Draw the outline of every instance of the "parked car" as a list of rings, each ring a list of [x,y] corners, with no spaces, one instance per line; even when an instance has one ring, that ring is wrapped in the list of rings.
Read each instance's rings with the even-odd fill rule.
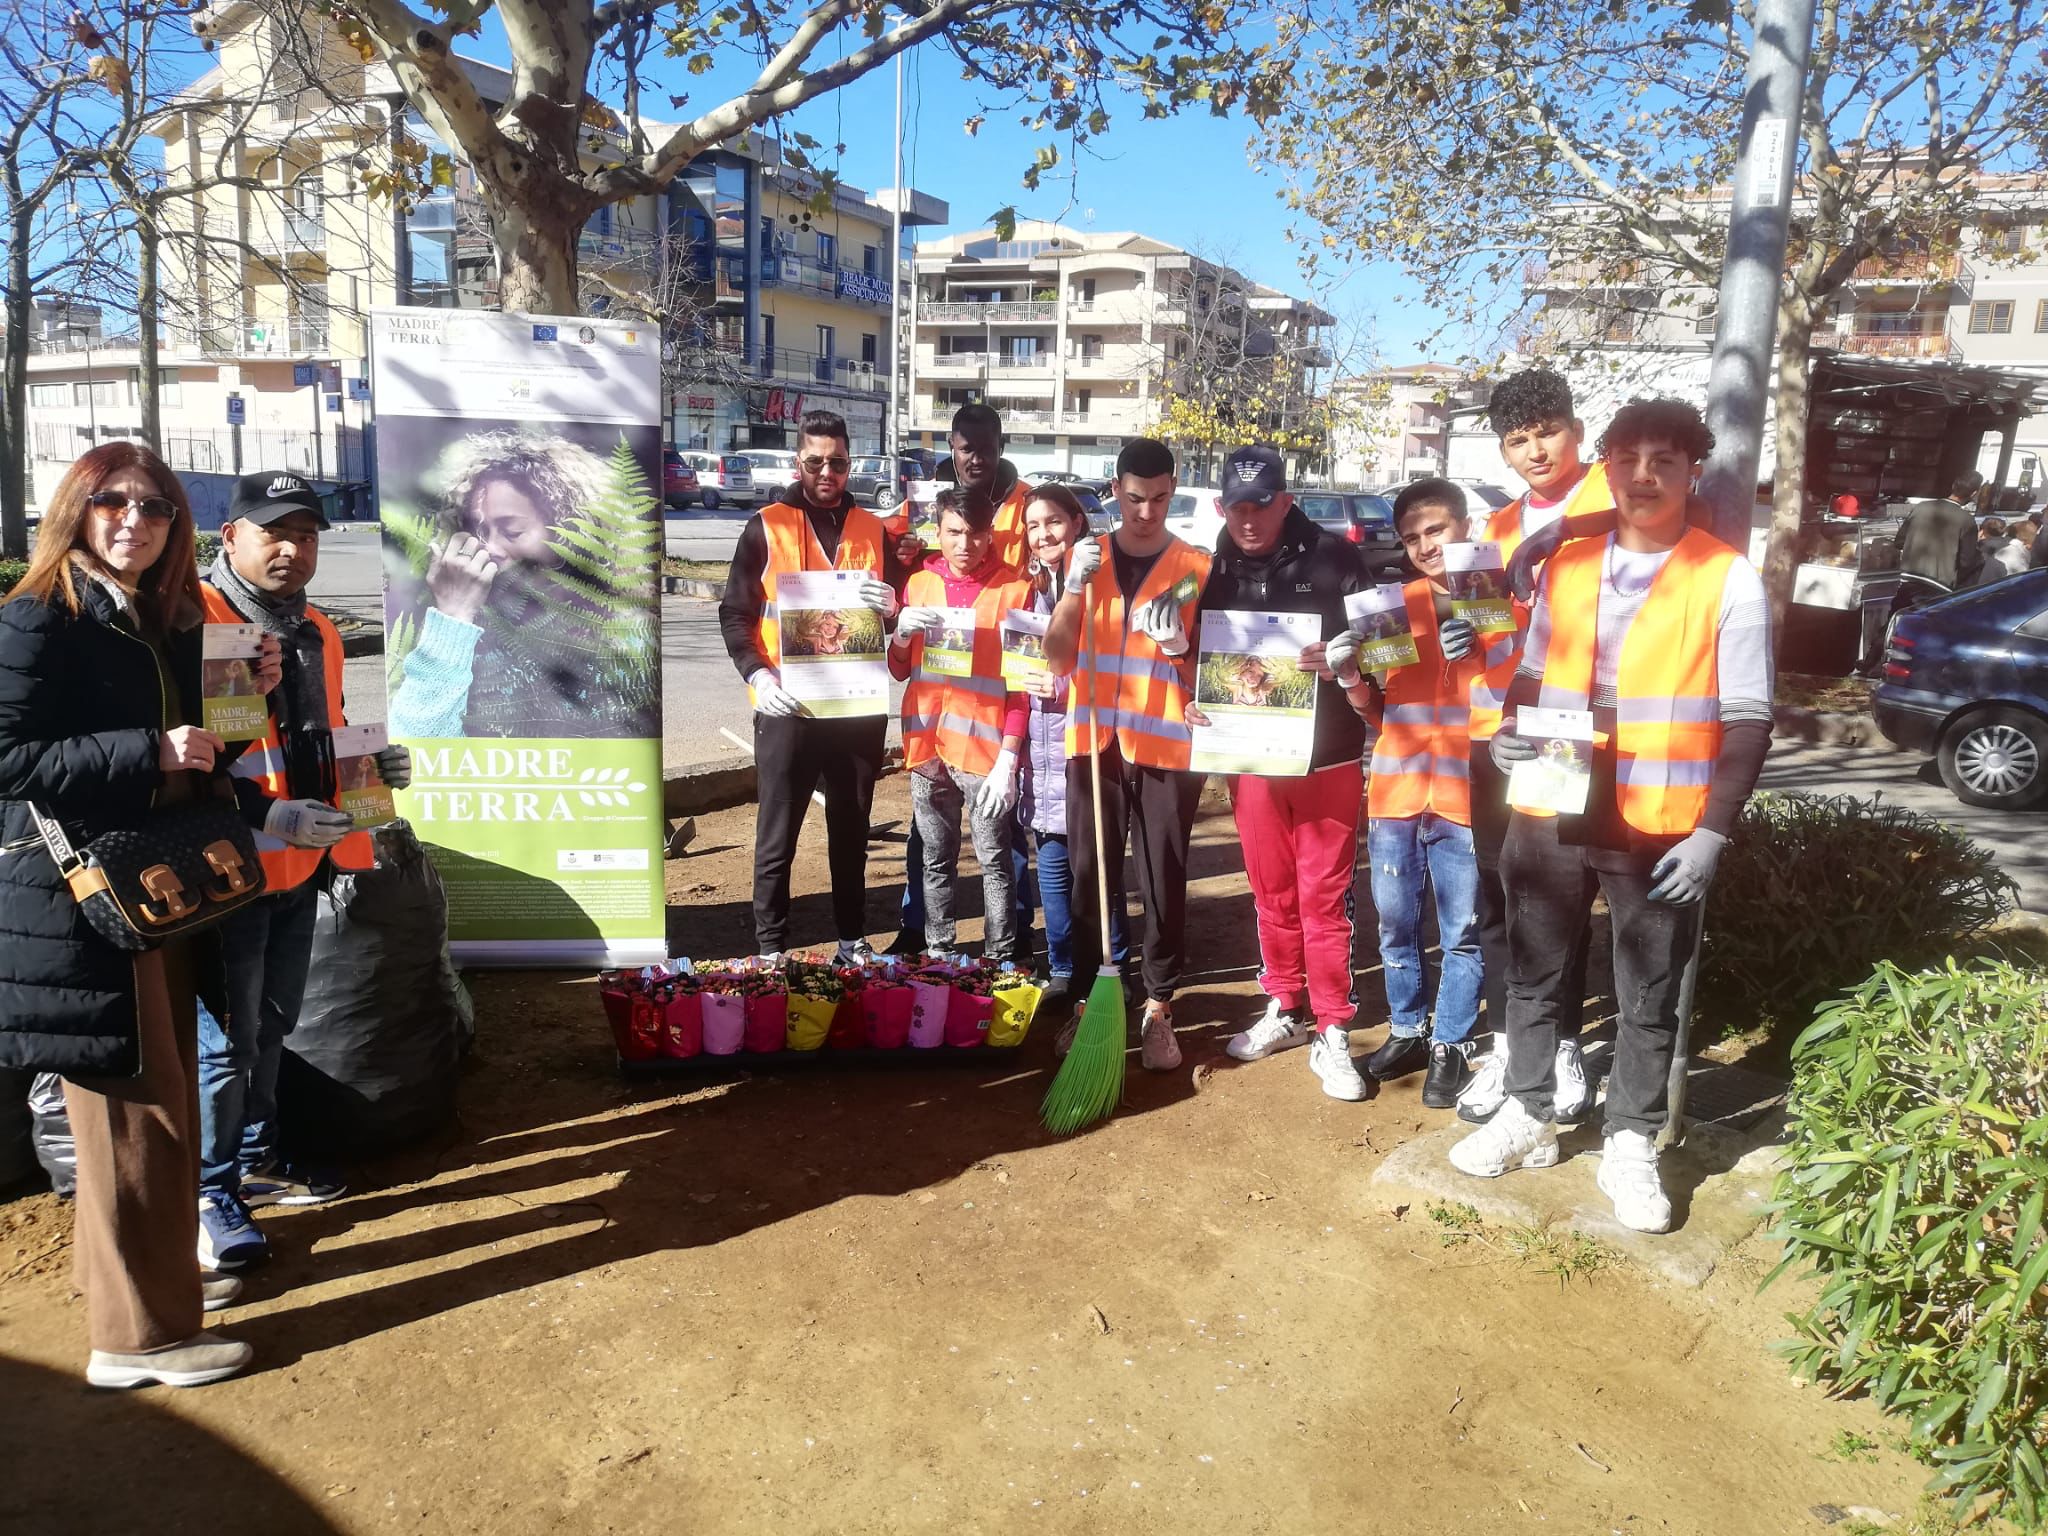
[[[681,455],[695,472],[698,482],[700,503],[708,510],[714,510],[726,503],[741,507],[752,507],[758,496],[750,460],[746,455],[691,451]]]
[[[1169,531],[1200,550],[1214,552],[1223,525],[1218,492],[1213,489],[1192,488],[1178,491],[1171,497],[1166,523]]]
[[[759,499],[768,500],[784,488],[798,481],[797,455],[793,451],[780,449],[748,448],[744,456],[750,463],[754,486]]]
[[[1409,573],[1405,553],[1395,529],[1391,502],[1379,494],[1361,491],[1303,489],[1294,498],[1313,522],[1361,547],[1375,576],[1382,581],[1399,580]]]
[[[1894,621],[1872,710],[1880,731],[1900,748],[1934,754],[1943,783],[1965,804],[2018,811],[2048,799],[2048,569],[2036,569],[1954,594],[1899,614]]]
[[[894,508],[906,499],[910,482],[928,478],[926,468],[918,459],[883,455],[864,455],[853,458],[848,483],[848,494],[861,505],[886,510]]]
[[[689,507],[699,494],[699,485],[696,470],[680,451],[669,449],[663,453],[663,499],[668,508],[683,509]]]

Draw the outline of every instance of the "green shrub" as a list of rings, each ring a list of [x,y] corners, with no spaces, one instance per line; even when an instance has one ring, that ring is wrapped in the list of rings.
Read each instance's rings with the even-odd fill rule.
[[[28,561],[17,559],[0,559],[0,597],[11,591],[27,573]]]
[[[1789,1317],[1799,1336],[1781,1345],[1795,1371],[1841,1392],[1862,1391],[1907,1419],[1912,1450],[1940,1469],[1930,1488],[1963,1502],[1988,1494],[2022,1528],[2038,1530],[2048,1514],[2048,1284],[2048,971],[1984,959],[1912,974],[1888,963],[1816,1019],[1795,1044],[1790,1161],[1774,1192],[1786,1257],[1770,1277],[1810,1264],[1823,1280],[1812,1307]]]
[[[217,533],[209,532],[198,532],[195,537],[195,555],[198,566],[203,571],[212,566],[220,550],[221,540]]]
[[[1912,968],[1941,962],[2012,907],[2018,889],[1986,852],[1952,827],[1883,800],[1763,793],[1752,798],[1723,857],[1709,896],[1697,991],[1700,1009],[1695,1040],[1761,1025],[1782,1040],[1810,1021],[1817,1006],[1865,978],[1881,960]]]

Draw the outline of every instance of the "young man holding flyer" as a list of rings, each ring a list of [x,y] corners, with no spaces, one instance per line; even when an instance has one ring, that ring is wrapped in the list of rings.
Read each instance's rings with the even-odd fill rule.
[[[1225,1046],[1231,1056],[1248,1062],[1310,1042],[1309,1063],[1327,1096],[1362,1101],[1370,1091],[1350,1057],[1348,1024],[1357,1009],[1353,982],[1354,882],[1362,798],[1367,684],[1357,664],[1358,637],[1349,631],[1344,599],[1373,585],[1357,546],[1318,527],[1292,503],[1279,453],[1256,445],[1235,451],[1224,460],[1219,498],[1225,525],[1200,604],[1202,612],[1283,612],[1315,615],[1319,638],[1299,653],[1298,665],[1317,674],[1312,755],[1300,777],[1237,773],[1230,779],[1232,804],[1257,915],[1266,1010]],[[1187,715],[1198,727],[1208,722],[1193,705]]]
[[[1397,530],[1419,578],[1404,585],[1401,595],[1418,660],[1373,677],[1373,712],[1382,727],[1373,749],[1368,797],[1368,854],[1391,1023],[1390,1037],[1367,1059],[1366,1070],[1375,1080],[1386,1081],[1427,1068],[1422,1101],[1431,1108],[1451,1108],[1470,1076],[1469,1059],[1484,975],[1477,908],[1479,869],[1474,850],[1468,755],[1469,693],[1482,664],[1479,634],[1471,621],[1453,614],[1447,550],[1470,536],[1464,492],[1446,479],[1430,478],[1406,486],[1393,503]],[[1424,953],[1423,906],[1426,889],[1434,898],[1442,962],[1432,1010]]]
[[[831,411],[809,411],[799,425],[797,501],[772,503],[750,518],[738,540],[720,610],[721,628],[729,654],[748,687],[754,710],[754,747],[759,789],[755,858],[754,913],[757,949],[763,954],[779,954],[789,946],[790,871],[800,827],[821,779],[825,798],[830,876],[840,956],[851,958],[866,953],[866,852],[874,786],[882,768],[887,713],[818,719],[784,687],[780,673],[783,651],[776,603],[777,578],[787,573],[834,570],[864,573],[857,599],[887,621],[895,616],[902,573],[880,519],[845,498],[850,456],[845,420]]]
[[[923,851],[922,869],[907,872],[923,883],[926,950],[950,955],[956,943],[954,914],[963,809],[982,872],[984,900],[984,955],[999,962],[1019,959],[1011,858],[1019,783],[1019,757],[1028,718],[1028,701],[1002,680],[1001,624],[1011,610],[1030,606],[1030,590],[1016,571],[994,559],[989,503],[957,488],[942,492],[937,502],[941,556],[910,577],[889,658],[892,675],[910,682],[903,699],[902,729],[905,766],[911,775],[913,813]]]
[[[282,1162],[277,1154],[276,1089],[284,1039],[297,1022],[307,982],[317,909],[318,873],[329,858],[341,868],[364,869],[375,863],[370,840],[338,806],[332,733],[344,726],[342,644],[332,622],[306,602],[305,589],[317,566],[320,535],[329,527],[313,489],[296,474],[255,473],[236,481],[219,553],[200,590],[209,623],[256,625],[282,649],[282,680],[268,695],[264,731],[228,769],[238,799],[260,829],[255,838],[266,876],[266,897],[222,920],[218,929],[223,966],[199,990],[200,1264],[231,1273],[268,1257],[268,1242],[250,1213],[252,1205],[320,1203],[345,1192],[336,1179]],[[376,772],[393,789],[410,783],[410,758],[405,746],[391,744],[376,757]]]
[[[1190,730],[1185,719],[1192,683],[1191,633],[1211,558],[1170,533],[1165,523],[1176,481],[1173,454],[1162,442],[1141,437],[1126,444],[1117,458],[1116,494],[1121,520],[1113,534],[1081,541],[1069,557],[1066,586],[1049,622],[1044,650],[1052,672],[1073,675],[1068,731],[1067,798],[1073,883],[1078,893],[1096,889],[1097,871],[1089,756],[1100,753],[1104,847],[1111,890],[1121,890],[1126,836],[1137,854],[1136,883],[1147,914],[1141,968],[1146,995],[1141,1030],[1141,1066],[1152,1071],[1173,1070],[1183,1059],[1173,1031],[1171,1001],[1181,975],[1189,844],[1203,781],[1189,772]],[[1075,988],[1083,1000],[1101,962],[1104,940],[1094,902],[1076,901],[1074,932]],[[1056,1044],[1063,1053],[1081,1016],[1078,1010]]]
[[[1519,785],[1501,867],[1509,897],[1508,1100],[1486,1126],[1451,1149],[1452,1164],[1477,1177],[1556,1163],[1556,1033],[1575,1000],[1566,995],[1565,959],[1582,938],[1596,891],[1609,904],[1619,1022],[1598,1181],[1624,1226],[1651,1232],[1668,1230],[1672,1213],[1658,1170],[1656,1139],[1668,1116],[1667,1090],[1687,969],[1699,943],[1703,902],[1719,857],[1759,774],[1770,740],[1772,687],[1768,613],[1761,580],[1745,558],[1687,521],[1688,491],[1714,440],[1693,406],[1674,400],[1636,400],[1617,414],[1599,446],[1619,495],[1615,533],[1565,544],[1549,561],[1493,755],[1506,772],[1537,761],[1537,747],[1520,733],[1533,706],[1593,742],[1583,815],[1535,805]]]
[[[1525,493],[1489,518],[1483,538],[1499,545],[1504,560],[1512,557],[1525,540],[1535,538],[1551,549],[1566,531],[1565,519],[1611,519],[1614,502],[1603,465],[1582,463],[1583,430],[1568,381],[1550,369],[1534,368],[1507,377],[1494,390],[1487,410],[1504,462],[1526,485]],[[1487,746],[1500,723],[1506,693],[1521,659],[1524,626],[1518,632],[1487,637],[1483,669],[1471,679],[1469,727],[1470,823],[1478,869],[1478,933],[1484,959],[1486,1019],[1497,1045],[1462,1098],[1461,1113],[1480,1120],[1491,1114],[1505,1097],[1504,1025],[1509,964],[1506,911],[1499,866],[1508,824],[1505,777],[1495,766]],[[1580,1003],[1568,1007],[1559,1027],[1557,1114],[1572,1123],[1591,1106],[1593,1095],[1578,1039],[1582,1022],[1586,951],[1582,939],[1567,973],[1567,991],[1576,988]]]

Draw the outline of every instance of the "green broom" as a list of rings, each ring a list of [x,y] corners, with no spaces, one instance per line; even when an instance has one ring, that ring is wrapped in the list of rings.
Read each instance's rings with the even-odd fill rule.
[[[1101,793],[1099,717],[1096,702],[1096,655],[1091,651],[1088,660],[1093,825],[1101,925],[1099,931],[1106,957],[1090,990],[1071,1049],[1056,1074],[1041,1107],[1041,1122],[1055,1134],[1072,1134],[1112,1115],[1121,1098],[1126,1065],[1127,1017],[1119,966],[1107,958],[1111,932]],[[1092,636],[1093,624],[1084,592],[1084,624]]]

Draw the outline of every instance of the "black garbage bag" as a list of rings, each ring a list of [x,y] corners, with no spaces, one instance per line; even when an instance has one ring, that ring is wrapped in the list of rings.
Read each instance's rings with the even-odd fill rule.
[[[450,1122],[455,1112],[458,1065],[475,1032],[470,999],[448,955],[446,890],[408,823],[398,821],[375,831],[376,867],[362,872],[337,872],[321,895],[308,983],[298,1024],[286,1039],[278,1086],[280,1136],[289,1154],[316,1159],[376,1153],[424,1137]]]
[[[35,1075],[26,1102],[32,1118],[33,1153],[57,1194],[68,1196],[74,1192],[76,1183],[76,1150],[69,1122],[62,1078],[53,1072]]]
[[[37,1167],[33,1146],[32,1114],[27,1103],[34,1073],[13,1069],[0,1070],[0,1191],[9,1190],[27,1180]]]

